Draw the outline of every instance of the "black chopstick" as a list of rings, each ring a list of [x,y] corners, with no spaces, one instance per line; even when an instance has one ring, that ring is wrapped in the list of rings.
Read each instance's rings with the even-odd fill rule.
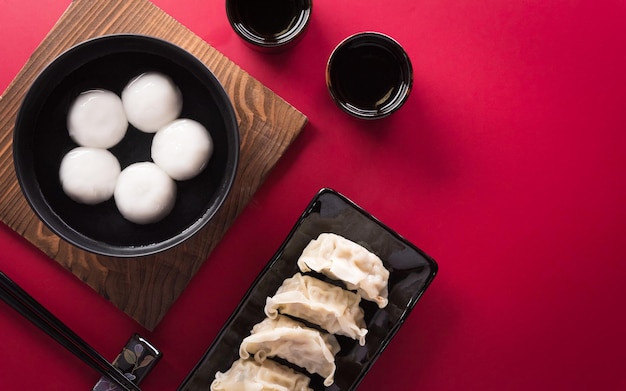
[[[141,391],[139,387],[131,381],[118,369],[111,364],[94,349],[33,298],[0,270],[0,298],[14,309],[95,370],[114,381],[117,386],[126,391]]]

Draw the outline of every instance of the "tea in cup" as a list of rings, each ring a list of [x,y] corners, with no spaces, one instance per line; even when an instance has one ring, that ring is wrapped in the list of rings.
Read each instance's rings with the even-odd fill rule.
[[[279,51],[292,47],[301,39],[308,26],[311,17],[312,5],[312,0],[226,0],[226,7],[227,15],[232,28],[245,42],[254,48],[264,51]]]
[[[376,119],[386,117],[399,109],[408,98],[412,86],[413,72],[410,60],[406,52],[397,41],[384,34],[376,32],[363,32],[351,36],[342,41],[332,52],[328,61],[326,71],[326,83],[331,96],[335,103],[343,110],[354,117],[366,119]]]

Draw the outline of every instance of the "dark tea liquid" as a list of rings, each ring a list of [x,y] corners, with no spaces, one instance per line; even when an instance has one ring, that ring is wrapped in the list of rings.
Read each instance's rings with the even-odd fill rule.
[[[333,65],[334,70],[331,79],[337,92],[344,101],[364,110],[376,110],[392,100],[402,84],[402,73],[396,57],[390,50],[375,43],[365,44],[355,43],[344,47],[336,53]]]
[[[285,33],[294,26],[300,13],[299,0],[239,0],[239,11],[242,22],[255,33],[265,38],[271,39],[279,36]]]

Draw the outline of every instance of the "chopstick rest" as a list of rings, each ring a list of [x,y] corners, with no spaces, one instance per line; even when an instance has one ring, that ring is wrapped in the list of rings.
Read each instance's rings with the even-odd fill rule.
[[[121,371],[129,380],[138,385],[148,374],[162,357],[162,354],[154,345],[136,333],[131,336],[122,350],[113,362],[112,365]],[[91,391],[121,391],[121,389],[107,377],[102,376]]]

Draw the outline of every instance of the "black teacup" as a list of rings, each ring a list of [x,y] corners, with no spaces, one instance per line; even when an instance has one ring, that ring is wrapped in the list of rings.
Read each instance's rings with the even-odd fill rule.
[[[326,83],[332,98],[339,107],[349,114],[359,118],[368,119],[375,119],[385,117],[399,109],[404,103],[408,97],[412,86],[413,72],[409,57],[399,43],[387,35],[375,32],[363,32],[351,36],[342,41],[332,52],[327,64],[326,75]]]
[[[312,0],[226,0],[226,6],[227,16],[232,27],[243,40],[254,48],[266,51],[277,51],[291,47],[301,39],[309,23],[312,9]]]

